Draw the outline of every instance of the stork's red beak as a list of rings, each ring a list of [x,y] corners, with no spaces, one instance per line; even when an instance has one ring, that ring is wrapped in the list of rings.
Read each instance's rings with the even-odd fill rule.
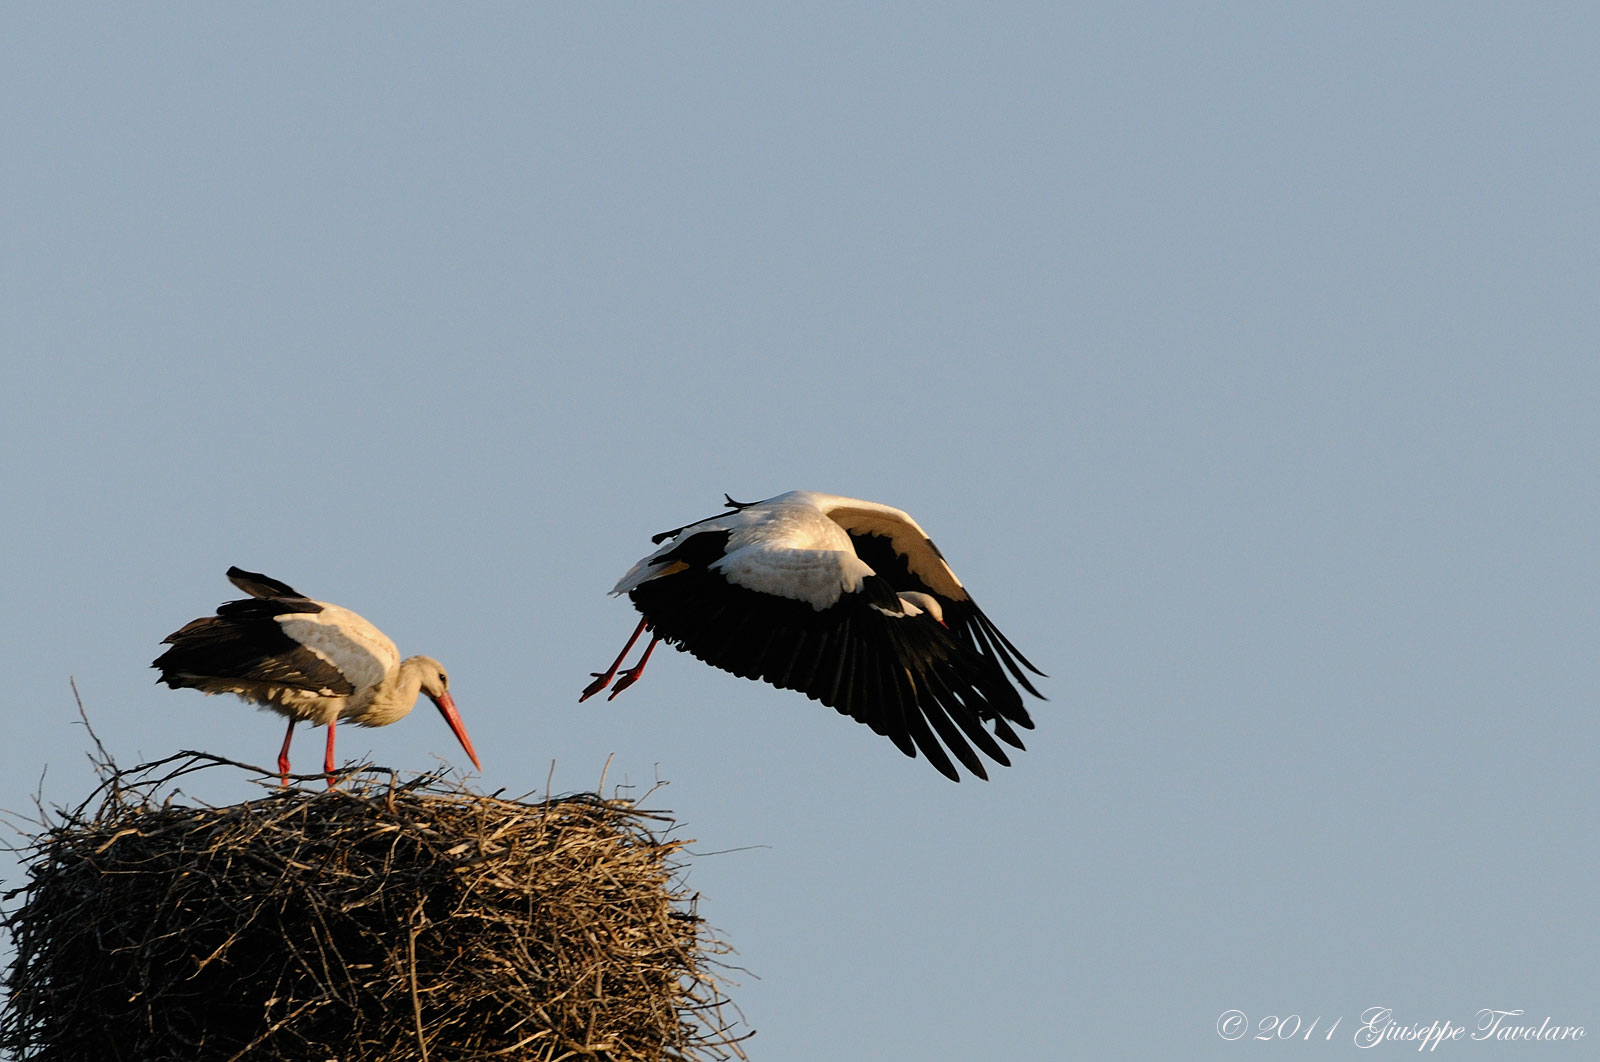
[[[445,720],[476,767],[481,771],[482,767],[476,755],[461,718],[449,693],[446,691],[432,698]]]

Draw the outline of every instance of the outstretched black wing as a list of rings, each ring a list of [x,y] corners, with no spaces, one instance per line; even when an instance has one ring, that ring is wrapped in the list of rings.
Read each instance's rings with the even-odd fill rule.
[[[962,644],[997,666],[1002,665],[1025,691],[1043,699],[1024,671],[1044,676],[994,625],[955,578],[937,547],[913,525],[896,527],[880,519],[875,530],[860,530],[861,522],[844,525],[858,556],[897,590],[926,593],[938,599],[944,611],[944,621]],[[1016,705],[1021,717],[1006,716],[1030,730],[1032,726],[1018,696]],[[838,520],[841,514],[837,510],[829,515]]]

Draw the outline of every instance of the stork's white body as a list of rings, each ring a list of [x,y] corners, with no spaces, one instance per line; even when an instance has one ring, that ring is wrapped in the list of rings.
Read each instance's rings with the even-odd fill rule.
[[[843,594],[857,592],[872,569],[859,559],[845,530],[818,507],[825,497],[807,492],[792,492],[765,502],[703,521],[680,531],[694,534],[726,530],[730,532],[723,556],[708,566],[730,582],[756,592],[805,602],[818,610],[835,604]],[[635,564],[612,589],[613,595],[625,594],[663,573],[662,559],[672,553],[679,536]]]
[[[420,671],[412,669],[416,681],[402,682],[400,654],[393,641],[354,611],[327,603],[313,601],[320,611],[286,614],[274,618],[284,634],[336,671],[352,689],[347,693],[326,684],[314,688],[238,678],[211,677],[202,691],[208,693],[232,693],[282,715],[320,725],[343,720],[367,726],[385,726],[409,713],[420,691]],[[405,685],[410,685],[409,700],[405,696]]]

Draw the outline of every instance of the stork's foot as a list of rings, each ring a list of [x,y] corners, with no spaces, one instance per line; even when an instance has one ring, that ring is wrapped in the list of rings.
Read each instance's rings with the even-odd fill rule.
[[[591,673],[595,680],[586,687],[579,698],[580,703],[597,693],[605,689],[617,672],[626,656],[641,635],[648,628],[648,619],[642,617],[632,634],[617,657],[605,672]],[[618,687],[618,691],[631,683],[632,679],[629,679]],[[643,665],[642,659],[639,668]],[[644,654],[648,657],[648,651]]]
[[[653,637],[639,661],[635,666],[623,670],[618,674],[618,679],[609,696],[608,701],[613,699],[621,692],[633,684],[642,674],[660,638]]]
[[[617,677],[616,683],[607,699],[609,701],[614,699],[617,695],[630,686],[639,678],[643,671],[643,664],[639,666],[622,670]]]

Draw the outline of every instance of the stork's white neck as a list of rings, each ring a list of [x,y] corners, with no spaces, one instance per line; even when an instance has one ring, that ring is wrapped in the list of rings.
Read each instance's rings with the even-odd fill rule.
[[[347,720],[365,726],[384,726],[404,717],[412,711],[421,691],[425,676],[430,670],[430,662],[426,657],[415,656],[406,659],[394,670],[389,672],[377,686],[373,687],[372,694],[365,704],[346,715]]]

